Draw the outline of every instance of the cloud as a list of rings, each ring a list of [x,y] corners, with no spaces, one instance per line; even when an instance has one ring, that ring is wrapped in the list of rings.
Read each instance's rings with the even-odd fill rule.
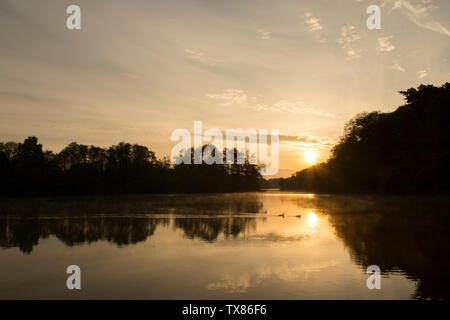
[[[207,94],[206,96],[210,99],[219,101],[220,105],[225,106],[235,106],[249,108],[259,112],[267,112],[290,113],[309,115],[314,115],[328,117],[335,117],[335,115],[333,114],[321,111],[309,106],[305,106],[302,101],[294,100],[281,100],[271,104],[259,102],[257,98],[248,95],[241,89],[225,89],[222,93],[214,94]]]
[[[308,12],[304,14],[302,18],[303,22],[302,22],[306,27],[307,32],[314,34],[315,39],[319,42],[323,43],[326,42],[326,39],[322,37],[321,32],[322,29],[323,31],[323,27],[320,22],[320,18],[315,17],[312,13]]]
[[[390,67],[390,68],[400,72],[404,72],[406,71],[402,66],[397,63],[391,66]]]
[[[304,23],[307,27],[308,32],[311,32],[324,29],[320,23],[320,20],[316,17],[315,17],[310,13],[309,12],[304,15],[305,20]]]
[[[218,100],[221,101],[221,105],[226,106],[233,105],[233,104],[237,105],[241,105],[244,106],[248,104],[248,97],[243,90],[235,89],[227,89],[222,92],[223,93],[215,94],[207,94],[207,97],[214,100]]]
[[[351,59],[355,59],[361,57],[361,50],[353,49],[354,48],[350,48],[346,50],[347,55],[347,59],[349,60]]]
[[[378,51],[383,52],[389,52],[395,49],[395,47],[390,41],[390,39],[393,37],[391,36],[387,37],[381,37],[377,39],[378,41]]]
[[[359,40],[361,37],[356,31],[354,26],[352,25],[347,25],[349,26],[345,26],[341,27],[341,35],[337,40],[337,41],[346,52],[347,56],[347,59],[353,59],[358,58],[362,55],[360,55],[361,50],[355,49],[353,46],[355,41]]]
[[[277,112],[284,112],[300,114],[307,115],[315,115],[327,117],[335,117],[335,115],[317,110],[313,107],[305,106],[302,101],[282,100],[277,102],[270,107],[270,110]]]
[[[319,145],[326,146],[330,146],[335,144],[335,140],[333,138],[329,137],[321,137],[306,135],[280,135],[278,140],[282,143],[292,144],[304,146]]]
[[[207,56],[202,52],[195,51],[190,49],[185,49],[185,53],[186,53],[188,57],[194,60],[203,64],[212,65],[216,64],[219,61],[217,60]]]
[[[362,37],[356,32],[354,25],[347,25],[349,26],[345,26],[341,27],[341,37],[337,40],[343,47],[347,47],[349,45],[353,42],[358,40]]]
[[[418,78],[421,79],[427,76],[427,71],[425,70],[421,70],[417,72]]]
[[[260,35],[260,39],[265,40],[270,40],[271,38],[270,33],[267,31],[260,29],[257,30],[257,31]]]
[[[410,1],[406,0],[396,0],[390,2],[394,2],[391,11],[396,10],[401,10],[411,22],[418,26],[441,34],[446,36],[450,36],[450,30],[449,30],[431,17],[429,15],[429,11],[438,7],[432,4],[431,5],[431,1],[422,1],[423,5],[413,5]]]

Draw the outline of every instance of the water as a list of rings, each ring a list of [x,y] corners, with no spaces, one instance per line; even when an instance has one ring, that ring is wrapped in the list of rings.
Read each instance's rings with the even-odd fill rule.
[[[370,299],[448,298],[450,294],[450,241],[448,199],[431,198],[375,197],[324,195],[270,191],[266,192],[211,195],[182,195],[93,197],[0,201],[0,298],[65,299]],[[82,275],[82,290],[66,289],[66,267],[73,264],[80,266]],[[381,290],[367,290],[365,269],[370,265],[379,265],[382,272]]]

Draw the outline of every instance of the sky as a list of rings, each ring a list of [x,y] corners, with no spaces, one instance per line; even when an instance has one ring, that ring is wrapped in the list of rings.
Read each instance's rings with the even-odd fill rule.
[[[313,0],[309,1],[233,0],[179,0],[175,1],[123,0],[39,0],[1,0],[0,8],[0,141],[21,141],[28,136],[35,135],[46,149],[58,151],[71,142],[108,147],[121,141],[146,145],[159,157],[168,156],[175,144],[170,138],[174,129],[185,128],[193,132],[194,120],[203,120],[203,129],[218,128],[225,133],[225,129],[280,129],[280,168],[278,176],[287,176],[308,166],[304,156],[305,150],[314,150],[318,155],[317,162],[326,161],[331,148],[339,139],[345,123],[358,113],[376,110],[387,112],[394,110],[404,102],[398,91],[424,84],[440,85],[450,80],[450,0]],[[81,9],[81,30],[68,30],[66,7],[76,3]],[[366,25],[368,5],[378,5],[381,9],[381,29],[369,30]]]

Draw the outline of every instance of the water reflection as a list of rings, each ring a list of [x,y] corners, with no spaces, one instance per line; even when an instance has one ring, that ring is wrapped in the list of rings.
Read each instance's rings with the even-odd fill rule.
[[[186,237],[190,239],[194,239],[196,238],[211,242],[216,241],[221,233],[226,239],[231,238],[235,238],[240,234],[256,230],[256,219],[251,217],[232,217],[210,218],[196,218],[184,217],[182,218],[174,218],[174,224],[175,228],[181,229]]]
[[[408,278],[416,281],[415,298],[450,298],[450,222],[447,203],[437,202],[426,205],[411,200],[407,201],[398,199],[387,203],[368,204],[359,210],[350,211],[345,209],[330,216],[330,220],[338,235],[350,250],[351,256],[355,263],[365,268],[372,264],[378,264],[384,274],[402,273]]]
[[[114,197],[94,197],[22,200],[6,200],[0,204],[0,246],[5,248],[18,247],[25,253],[31,253],[34,246],[38,245],[40,238],[46,239],[52,234],[69,246],[103,240],[119,245],[135,244],[145,240],[153,234],[158,225],[165,226],[169,225],[170,219],[174,219],[174,228],[183,230],[187,238],[193,239],[197,238],[213,242],[221,233],[226,237],[235,237],[240,233],[255,227],[254,218],[248,217],[242,218],[232,217],[231,214],[247,214],[260,212],[263,205],[256,194],[237,194],[232,197],[225,197],[218,195],[177,196],[136,196]],[[212,218],[219,215],[227,215],[224,217]],[[177,214],[185,215],[177,218]]]
[[[41,238],[45,239],[52,235],[68,246],[73,246],[78,244],[91,243],[103,240],[122,246],[137,243],[145,240],[154,234],[155,230],[158,225],[168,225],[170,219],[166,218],[151,219],[130,217],[70,217],[52,218],[0,217],[0,246],[8,248],[15,247],[19,247],[22,252],[29,254],[33,251],[33,247],[38,245]]]
[[[187,217],[164,218],[130,217],[123,217],[83,217],[72,218],[68,217],[53,219],[48,219],[16,217],[10,218],[0,217],[0,246],[6,248],[19,247],[21,252],[29,254],[33,251],[33,247],[38,245],[40,239],[45,239],[52,235],[68,246],[73,246],[78,244],[91,243],[104,240],[119,246],[134,244],[141,242],[152,236],[158,226],[168,227],[172,222],[174,230],[181,230],[187,239],[199,239],[210,242],[217,240],[221,234],[225,239],[234,238],[241,234],[255,230],[256,224],[256,218],[248,217],[193,218]]]
[[[364,270],[371,264],[379,265],[385,276],[399,275],[414,282],[413,298],[450,298],[450,224],[448,199],[413,198],[351,197],[272,192],[242,194],[175,196],[60,199],[47,199],[23,201],[9,200],[0,203],[0,248],[19,248],[22,253],[32,256],[42,240],[55,238],[69,247],[103,241],[125,249],[131,245],[144,244],[158,232],[162,232],[159,239],[166,239],[160,250],[173,253],[176,264],[202,271],[205,265],[209,266],[210,278],[206,284],[192,284],[189,290],[199,290],[199,297],[205,297],[204,289],[223,298],[225,294],[247,294],[251,297],[271,297],[276,292],[280,292],[279,298],[291,298],[281,293],[290,292],[296,297],[310,284],[317,292],[322,280],[311,276],[329,277],[318,297],[323,297],[329,285],[351,285],[331,277],[335,273],[347,277],[354,271],[343,263],[349,255],[353,264],[359,267],[361,278],[365,278]],[[189,260],[182,252],[195,240],[205,244],[197,249],[198,261]],[[239,256],[227,268],[223,267],[227,260],[218,262],[216,255],[229,259]],[[173,244],[179,235],[184,239],[180,247]],[[277,289],[263,289],[266,283]],[[170,270],[166,276],[177,277]],[[168,279],[159,285],[168,286]],[[357,290],[359,284],[354,284],[351,289]],[[226,250],[229,245],[234,251]],[[282,218],[280,212],[286,213]]]
[[[308,218],[308,223],[311,227],[315,227],[316,226],[318,222],[318,218],[316,214],[314,212],[310,212],[308,215],[307,220]]]

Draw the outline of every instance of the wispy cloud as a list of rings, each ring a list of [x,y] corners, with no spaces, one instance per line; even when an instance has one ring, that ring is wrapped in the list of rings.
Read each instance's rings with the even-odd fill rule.
[[[406,15],[409,20],[418,26],[441,34],[443,35],[450,36],[450,31],[444,26],[437,21],[430,17],[429,12],[433,9],[438,8],[432,2],[431,0],[421,0],[422,4],[418,4],[414,5],[410,1],[406,0],[392,0],[393,5],[391,11],[399,9]]]
[[[185,49],[185,54],[190,58],[194,60],[203,64],[212,65],[216,64],[219,61],[215,59],[210,57],[209,57],[202,52],[196,51],[189,49]]]
[[[293,144],[303,146],[316,146],[314,145],[330,146],[335,144],[335,140],[333,138],[329,137],[320,137],[308,135],[281,135],[279,136],[279,140],[282,144],[283,143]]]
[[[312,33],[317,41],[322,43],[327,41],[326,40],[323,36],[322,37],[321,30],[323,30],[323,27],[320,22],[320,18],[315,17],[312,13],[308,12],[302,16],[302,22],[306,27],[307,32]]]
[[[249,108],[259,112],[295,113],[296,114],[321,116],[326,117],[335,117],[334,114],[329,113],[318,110],[313,107],[307,106],[301,101],[295,100],[281,100],[272,104],[269,104],[261,102],[255,97],[250,96],[245,93],[245,91],[238,89],[225,89],[222,93],[212,94],[207,94],[206,96],[211,99],[218,101],[221,106],[233,106]]]
[[[304,23],[307,27],[308,32],[311,32],[324,29],[320,23],[320,20],[316,17],[313,16],[311,12],[310,14],[309,12],[304,15],[305,20]]]
[[[400,64],[396,63],[395,64],[390,67],[390,68],[400,72],[404,72],[406,71]]]
[[[317,110],[313,107],[305,106],[303,102],[301,101],[285,100],[281,100],[272,105],[269,109],[275,112],[283,112],[300,114],[307,115],[314,115],[328,117],[335,117],[334,114],[324,112]]]
[[[345,26],[341,26],[341,36],[336,40],[345,51],[347,55],[347,59],[355,59],[360,57],[361,55],[361,50],[359,49],[355,49],[354,44],[354,42],[360,39],[361,39],[361,37],[357,32],[354,26],[353,25],[349,25]]]
[[[341,27],[341,37],[337,40],[343,47],[347,47],[348,46],[355,41],[359,40],[361,37],[356,31],[354,26],[352,25],[347,25],[349,26],[345,26]]]
[[[232,104],[239,105],[247,105],[248,103],[248,97],[246,93],[242,90],[236,89],[227,89],[222,92],[223,93],[215,94],[207,94],[207,97],[214,100],[219,100],[221,105],[225,106],[234,105]]]
[[[259,33],[260,37],[260,39],[265,40],[270,40],[271,38],[270,33],[268,31],[260,29],[258,29],[257,32]]]
[[[388,37],[381,37],[377,39],[378,41],[378,45],[377,50],[381,52],[389,52],[395,49],[395,47],[390,41],[390,39],[394,37],[390,36]]]
[[[421,70],[417,72],[417,75],[419,79],[421,79],[427,76],[427,71],[425,70]]]

